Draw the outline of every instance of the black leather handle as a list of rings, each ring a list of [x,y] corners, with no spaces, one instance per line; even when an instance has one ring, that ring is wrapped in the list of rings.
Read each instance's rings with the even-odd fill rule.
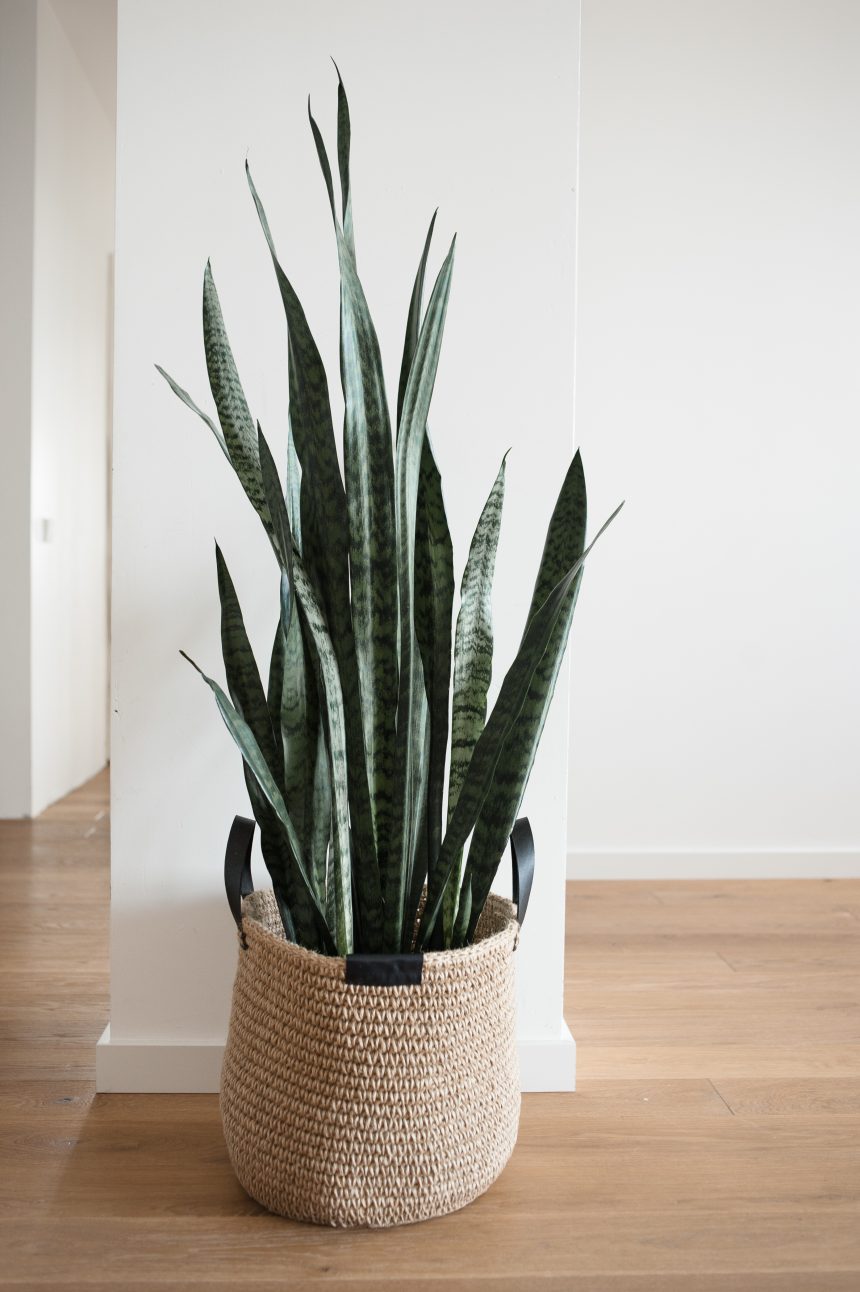
[[[513,883],[512,888],[513,900],[517,907],[518,924],[522,927],[526,913],[533,883],[535,864],[535,850],[533,834],[528,818],[523,817],[516,821],[510,837],[512,860]]]
[[[224,864],[224,877],[227,898],[231,913],[244,942],[244,935],[242,925],[242,899],[253,891],[253,885],[251,871],[251,855],[255,825],[254,820],[236,815],[229,833]]]

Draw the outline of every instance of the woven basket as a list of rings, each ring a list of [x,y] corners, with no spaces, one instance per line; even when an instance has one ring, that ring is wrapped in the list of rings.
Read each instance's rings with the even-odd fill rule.
[[[259,890],[236,901],[241,929],[241,946],[221,1082],[221,1110],[226,1144],[235,1173],[245,1190],[268,1210],[296,1219],[330,1225],[384,1227],[427,1219],[464,1207],[493,1184],[511,1155],[517,1135],[520,1103],[514,961],[519,929],[513,904],[492,894],[480,919],[475,942],[466,948],[407,957],[326,957],[286,941],[273,893]]]

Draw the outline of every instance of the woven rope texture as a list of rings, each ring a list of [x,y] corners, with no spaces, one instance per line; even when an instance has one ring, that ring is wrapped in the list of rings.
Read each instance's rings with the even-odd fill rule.
[[[221,1111],[227,1146],[236,1175],[248,1193],[270,1211],[297,1219],[332,1225],[385,1227],[425,1219],[459,1209],[484,1192],[497,1178],[511,1154],[517,1134],[520,1100],[515,1028],[514,952],[518,928],[511,903],[491,895],[472,947],[426,954],[421,985],[392,987],[345,984],[345,960],[321,956],[285,941],[272,893],[261,890],[245,899],[243,923],[248,947],[240,952],[221,1086]]]

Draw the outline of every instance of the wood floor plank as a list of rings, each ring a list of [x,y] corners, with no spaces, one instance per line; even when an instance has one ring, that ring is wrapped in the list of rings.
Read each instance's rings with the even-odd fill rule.
[[[488,1207],[488,1196],[473,1203],[467,1215],[446,1216],[432,1222],[432,1241],[417,1241],[428,1230],[409,1227],[387,1231],[331,1231],[264,1215],[226,1216],[206,1225],[195,1214],[153,1219],[55,1218],[49,1224],[21,1219],[0,1222],[0,1244],[7,1264],[34,1281],[54,1278],[60,1269],[66,1278],[83,1280],[93,1268],[120,1286],[144,1268],[153,1283],[188,1267],[199,1278],[252,1281],[275,1277],[348,1283],[353,1278],[372,1278],[404,1287],[404,1278],[463,1278],[466,1264],[478,1262],[484,1276],[561,1277],[575,1267],[580,1273],[609,1274],[631,1271],[654,1274],[769,1272],[857,1271],[857,1216],[821,1206],[813,1217],[805,1210],[775,1215],[700,1212],[692,1217],[654,1210],[591,1212],[582,1227],[564,1210],[499,1215]]]
[[[94,1045],[108,1015],[108,777],[103,774],[33,822],[0,822],[0,1243],[0,1288],[199,1290],[250,1287],[370,1290],[533,1292],[535,1286],[598,1292],[850,1292],[860,1288],[860,881],[584,882],[569,885],[565,1012],[577,1041],[578,1093],[525,1096],[517,1152],[495,1187],[464,1212],[400,1231],[343,1233],[297,1225],[269,1216],[246,1196],[230,1172],[214,1096],[96,1096],[93,1089]]]
[[[741,1115],[788,1117],[808,1116],[836,1117],[847,1116],[860,1117],[860,1077],[821,1077],[774,1080],[754,1079],[721,1079],[716,1089],[733,1113]]]

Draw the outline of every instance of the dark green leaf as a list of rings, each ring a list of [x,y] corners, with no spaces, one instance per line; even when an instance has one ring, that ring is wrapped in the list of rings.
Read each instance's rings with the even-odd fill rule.
[[[206,361],[211,391],[215,402],[229,458],[248,497],[261,519],[268,534],[272,536],[272,524],[265,498],[260,469],[256,429],[242,388],[225,328],[219,300],[210,265],[207,261],[204,277],[203,300],[203,326]]]
[[[330,778],[332,801],[333,871],[338,947],[352,949],[353,940],[352,915],[350,815],[349,811],[345,717],[337,662],[323,613],[300,559],[294,554],[293,565],[296,593],[308,635],[311,640],[319,671],[320,691],[320,711],[324,723],[327,749],[330,762]]]
[[[231,462],[230,455],[222,431],[216,424],[195,402],[191,397],[161,366],[156,364],[156,369],[168,384],[173,392],[185,405],[199,416],[211,430],[227,460]]]
[[[349,534],[346,501],[335,445],[326,374],[300,303],[277,258],[266,215],[246,165],[247,178],[273,262],[288,325],[290,403],[291,426],[302,470],[301,515],[303,561],[307,579],[319,591],[340,674],[346,721],[351,818],[355,844],[355,863],[359,878],[357,889],[362,907],[362,927],[368,939],[368,949],[375,950],[374,938],[382,938],[382,901],[364,744],[359,675],[351,618],[349,587]]]
[[[396,511],[400,630],[400,671],[396,738],[394,816],[391,852],[386,860],[383,888],[385,902],[386,944],[396,948],[402,944],[407,877],[412,873],[421,821],[419,807],[420,749],[418,726],[420,717],[416,671],[420,666],[414,626],[415,542],[418,486],[426,424],[438,365],[453,267],[454,242],[436,281],[419,337],[404,397],[400,434],[397,443],[395,507]]]
[[[492,676],[493,644],[492,617],[492,585],[504,498],[505,478],[505,462],[504,458],[477,525],[463,576],[455,639],[448,807],[448,821],[453,814],[475,745],[486,720],[487,696]],[[457,856],[446,890],[443,903],[444,943],[450,946],[461,881],[461,857]]]
[[[280,591],[281,623],[285,636],[289,635],[292,612],[292,538],[286,504],[275,462],[258,422],[259,456],[264,493],[272,523],[272,544],[281,568]]]
[[[324,176],[329,189],[341,274],[340,363],[345,405],[344,426],[344,456],[349,533],[352,618],[359,675],[366,763],[378,856],[382,854],[391,836],[395,720],[397,701],[397,586],[391,430],[378,340],[352,255],[339,228],[331,187],[330,167],[321,135],[311,115],[311,123]]]
[[[339,69],[335,62],[334,66],[338,76],[338,98],[337,141],[338,161],[342,198],[343,231],[345,240],[354,260],[355,254],[349,162],[351,137],[350,115],[345,89]]]
[[[287,490],[286,495],[289,521],[294,543],[300,554],[302,553],[301,514],[301,467],[296,450],[291,425],[288,430],[287,481]]]
[[[305,866],[299,839],[288,813],[281,793],[250,728],[215,681],[208,676],[182,651],[183,656],[197,671],[212,691],[222,718],[260,789],[274,810],[286,832],[294,864],[301,878],[310,901],[314,907],[321,932],[325,935],[332,950],[336,949],[338,954],[347,954],[340,946],[336,948],[325,920],[325,914],[318,900]]]
[[[453,550],[445,509],[440,475],[431,449],[429,434],[425,431],[421,462],[416,516],[415,557],[415,632],[420,654],[429,713],[426,789],[426,856],[429,870],[435,865],[442,838],[445,771],[449,724],[449,696],[451,677],[451,636],[454,590]]]
[[[397,421],[398,433],[402,416],[403,403],[420,330],[423,293],[427,262],[438,209],[431,219],[410,300],[398,392]]]
[[[620,506],[600,529],[589,547],[559,582],[544,603],[531,618],[518,653],[505,678],[490,716],[476,744],[458,800],[442,844],[439,863],[430,884],[421,925],[421,945],[426,946],[432,934],[440,909],[445,886],[458,854],[475,825],[491,785],[503,745],[526,698],[531,681],[546,649],[570,589],[590,549],[618,513]]]
[[[524,704],[502,749],[493,783],[475,828],[468,857],[472,899],[471,921],[462,910],[457,922],[458,941],[471,937],[517,817],[550,706],[569,634],[583,572],[581,568],[569,591],[543,657],[531,683]],[[565,477],[550,522],[529,611],[527,624],[539,609],[563,573],[581,556],[586,543],[587,495],[581,455],[577,452]]]

